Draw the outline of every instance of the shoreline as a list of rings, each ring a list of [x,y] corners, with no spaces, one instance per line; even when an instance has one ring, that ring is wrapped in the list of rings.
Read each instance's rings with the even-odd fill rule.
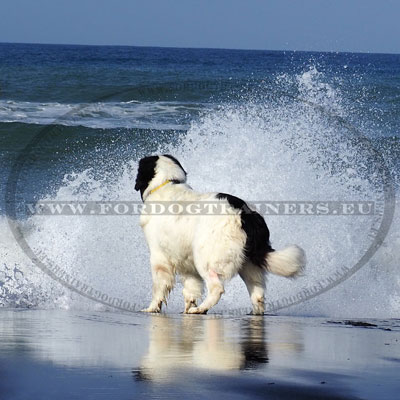
[[[270,316],[253,316],[231,317],[215,315],[202,316],[175,314],[151,314],[83,311],[0,309],[0,374],[7,379],[0,380],[0,398],[5,399],[41,399],[51,394],[53,398],[63,399],[104,397],[116,399],[158,397],[207,398],[216,394],[225,398],[244,398],[253,397],[289,399],[356,399],[397,398],[400,385],[395,371],[400,362],[400,321],[396,319],[386,320],[334,320],[325,318]]]

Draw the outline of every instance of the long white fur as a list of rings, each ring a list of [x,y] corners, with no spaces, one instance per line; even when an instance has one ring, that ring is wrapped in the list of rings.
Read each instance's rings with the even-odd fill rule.
[[[232,215],[155,215],[142,214],[140,220],[149,248],[153,282],[153,294],[151,304],[143,311],[160,313],[162,302],[166,303],[168,295],[174,284],[176,274],[180,275],[184,287],[185,313],[205,313],[218,302],[224,291],[224,283],[239,273],[247,286],[253,306],[253,313],[262,314],[264,310],[265,273],[261,268],[250,263],[245,258],[246,235],[241,226],[241,218],[238,210],[232,209]],[[160,156],[156,165],[154,177],[143,194],[144,202],[170,201],[213,202],[218,201],[213,193],[199,193],[193,190],[186,184],[177,184],[169,183],[159,188],[166,180],[186,181],[186,173],[169,157]],[[297,245],[268,254],[266,263],[270,272],[285,276],[294,276],[302,269],[305,263],[304,252]],[[201,296],[204,282],[207,288],[207,296],[200,306],[196,304]],[[218,200],[227,203],[226,199]]]
[[[306,257],[305,253],[303,249],[296,245],[291,245],[281,250],[272,252],[267,254],[267,267],[268,271],[274,274],[286,277],[295,277],[299,275],[302,271],[306,263]]]

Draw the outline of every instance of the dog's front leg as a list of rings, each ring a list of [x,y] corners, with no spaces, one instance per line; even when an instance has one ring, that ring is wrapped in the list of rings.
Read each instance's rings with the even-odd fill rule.
[[[197,307],[191,307],[187,312],[190,314],[206,314],[208,310],[218,303],[221,297],[224,292],[224,287],[217,273],[213,270],[209,270],[209,271],[204,277],[207,287],[208,293],[204,301]]]
[[[175,281],[175,276],[173,268],[166,263],[160,263],[152,263],[152,275],[153,279],[152,300],[148,308],[142,310],[143,312],[147,312],[158,313],[161,311],[162,303],[167,303],[167,298],[174,285]]]
[[[201,297],[203,288],[203,282],[200,276],[187,275],[183,275],[182,278],[183,286],[183,293],[185,306],[184,313],[188,313],[190,308],[196,307],[197,303],[197,299]]]

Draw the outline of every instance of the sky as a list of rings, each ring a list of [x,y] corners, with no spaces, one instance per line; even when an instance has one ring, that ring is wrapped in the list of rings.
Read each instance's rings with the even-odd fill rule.
[[[253,49],[274,50],[345,51],[357,52],[400,53],[400,0],[139,0],[0,0],[0,42],[115,45]]]

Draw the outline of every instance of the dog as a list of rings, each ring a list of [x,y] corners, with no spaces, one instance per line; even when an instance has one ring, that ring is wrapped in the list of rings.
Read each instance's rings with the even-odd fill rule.
[[[167,304],[167,298],[175,283],[175,276],[179,275],[183,284],[184,313],[193,314],[204,314],[218,303],[224,291],[224,284],[238,274],[243,280],[249,293],[253,309],[253,314],[260,315],[264,313],[264,295],[267,272],[286,277],[295,277],[301,273],[306,263],[305,252],[298,246],[292,245],[278,251],[271,247],[269,230],[262,216],[249,208],[243,200],[225,193],[197,193],[186,183],[187,173],[175,157],[167,154],[144,157],[140,161],[134,190],[139,191],[145,206],[158,203],[169,202],[180,205],[185,204],[215,205],[220,206],[227,212],[210,214],[198,213],[187,213],[184,207],[176,207],[174,212],[161,215],[141,211],[140,223],[149,247],[153,286],[151,303],[143,312],[159,313],[163,303]],[[207,294],[202,304],[196,305],[202,294],[204,281],[207,289]]]

